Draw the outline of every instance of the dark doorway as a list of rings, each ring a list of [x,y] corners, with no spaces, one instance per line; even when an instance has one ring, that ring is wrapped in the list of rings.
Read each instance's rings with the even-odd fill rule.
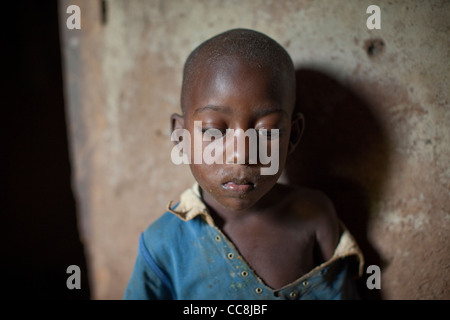
[[[83,246],[79,238],[77,227],[76,206],[70,180],[71,172],[69,159],[67,129],[65,120],[58,22],[57,0],[49,1],[11,1],[2,8],[2,87],[3,136],[5,148],[2,153],[3,190],[2,194],[1,253],[2,295],[7,299],[90,299],[90,292]],[[65,284],[69,275],[66,271],[69,265],[78,265],[81,270],[81,290],[69,290]]]

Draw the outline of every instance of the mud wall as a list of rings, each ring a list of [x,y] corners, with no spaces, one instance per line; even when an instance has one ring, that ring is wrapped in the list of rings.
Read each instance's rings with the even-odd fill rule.
[[[355,235],[366,255],[367,265],[375,264],[381,267],[381,290],[366,292],[363,297],[391,299],[450,299],[450,261],[450,130],[449,80],[450,74],[450,3],[446,1],[376,1],[381,10],[381,29],[368,30],[366,8],[374,1],[162,1],[126,0],[84,1],[60,1],[60,26],[65,77],[66,111],[69,127],[74,190],[76,195],[80,233],[88,251],[88,268],[93,297],[99,299],[120,299],[133,267],[139,235],[149,224],[162,214],[168,201],[178,199],[179,193],[193,183],[188,167],[176,166],[170,160],[171,145],[168,116],[178,111],[182,66],[189,52],[202,41],[222,31],[236,27],[252,28],[264,32],[284,45],[294,60],[297,70],[297,94],[307,122],[304,139],[291,159],[283,179],[292,183],[322,188],[334,201],[339,215]],[[66,7],[75,3],[81,8],[81,30],[68,30],[65,23],[68,16]]]

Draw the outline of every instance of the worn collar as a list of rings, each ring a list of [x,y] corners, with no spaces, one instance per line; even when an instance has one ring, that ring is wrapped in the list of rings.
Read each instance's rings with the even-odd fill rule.
[[[210,215],[206,206],[201,197],[200,187],[198,183],[194,183],[192,187],[186,190],[181,194],[180,198],[180,202],[173,208],[173,201],[170,201],[166,209],[184,221],[190,220],[200,215],[209,225],[214,227],[215,225],[213,218]]]

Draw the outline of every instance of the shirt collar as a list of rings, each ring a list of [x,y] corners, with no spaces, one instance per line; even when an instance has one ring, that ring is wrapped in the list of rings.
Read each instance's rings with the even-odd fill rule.
[[[173,201],[170,201],[166,209],[184,221],[187,221],[193,219],[198,216],[200,216],[211,226],[215,226],[214,220],[210,215],[207,208],[202,199],[201,196],[200,186],[195,182],[193,186],[182,193],[178,205],[173,206]]]
[[[199,183],[195,182],[193,186],[182,193],[178,205],[173,206],[173,201],[170,201],[167,206],[167,210],[175,215],[185,222],[193,219],[198,216],[201,216],[210,226],[215,227],[215,223],[202,199]],[[343,223],[340,221],[341,226],[343,230],[338,244],[331,259],[325,262],[327,264],[337,259],[355,255],[359,261],[359,275],[363,275],[364,258],[362,252],[354,238]]]
[[[331,259],[328,262],[336,259],[348,257],[353,255],[357,257],[358,262],[359,266],[358,271],[358,275],[361,277],[364,271],[363,269],[364,265],[364,257],[356,241],[353,236],[342,222],[340,220],[341,227],[343,230],[338,244]]]

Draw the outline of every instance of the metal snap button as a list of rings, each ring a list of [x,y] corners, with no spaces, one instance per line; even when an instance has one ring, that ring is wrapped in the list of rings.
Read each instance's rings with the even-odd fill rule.
[[[232,258],[233,260],[234,254],[233,253],[228,253],[227,257],[231,260]]]
[[[255,289],[255,291],[257,294],[261,294],[262,293],[262,289],[259,287]]]
[[[248,272],[246,271],[242,271],[241,275],[244,277],[247,277],[248,276]]]

